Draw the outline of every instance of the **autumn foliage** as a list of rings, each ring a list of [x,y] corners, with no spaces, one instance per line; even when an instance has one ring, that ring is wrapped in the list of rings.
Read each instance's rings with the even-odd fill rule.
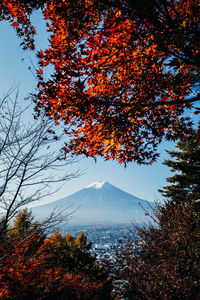
[[[87,243],[86,237],[82,234],[75,239],[71,235],[67,234],[66,238],[59,233],[55,233],[44,239],[44,231],[37,229],[34,232],[35,225],[27,227],[22,234],[22,229],[25,223],[23,219],[30,220],[30,214],[28,215],[27,211],[24,211],[17,216],[17,221],[13,227],[11,226],[6,234],[6,239],[1,236],[0,245],[0,299],[72,299],[76,300],[89,299],[111,299],[112,281],[105,269],[97,264],[95,258],[91,255],[89,251],[91,244]],[[25,218],[21,218],[22,214]]]
[[[154,218],[156,225],[138,229],[138,237],[131,242],[139,243],[140,250],[137,252],[133,250],[133,246],[130,245],[124,255],[125,269],[125,279],[129,282],[125,292],[129,299],[153,299],[165,299],[169,300],[174,299],[186,300],[191,299],[199,299],[200,277],[199,266],[200,232],[200,215],[195,213],[195,206],[185,199],[181,200],[186,204],[181,207],[176,207],[173,205],[168,205],[164,208],[158,206],[155,213]]]
[[[177,150],[169,152],[171,159],[164,162],[175,174],[171,177],[167,178],[168,185],[161,190],[162,193],[165,197],[165,203],[156,205],[152,211],[150,211],[151,223],[144,226],[135,225],[126,250],[122,255],[123,261],[124,277],[127,283],[125,294],[130,299],[138,300],[143,299],[153,300],[158,299],[175,300],[173,299],[188,300],[198,300],[200,296],[200,270],[199,266],[200,248],[200,226],[199,193],[200,184],[199,177],[200,166],[199,161],[199,130],[195,130],[191,135],[185,136],[184,140],[179,140],[177,144]]]
[[[46,50],[37,52],[39,66],[37,71],[38,81],[37,91],[33,98],[36,104],[36,116],[43,112],[49,117],[54,119],[57,124],[61,122],[64,126],[69,141],[66,145],[65,150],[78,154],[83,153],[90,156],[102,155],[107,159],[112,158],[124,163],[134,160],[140,163],[150,163],[157,158],[156,150],[158,145],[164,137],[168,139],[175,139],[184,132],[189,130],[191,124],[183,115],[185,108],[192,109],[194,102],[199,100],[199,92],[198,88],[200,59],[199,24],[200,6],[197,0],[165,1],[109,1],[86,0],[68,1],[51,0],[41,1],[4,0],[0,6],[0,13],[1,19],[9,20],[19,36],[23,36],[22,46],[33,49],[35,28],[31,25],[30,18],[33,9],[41,8],[46,23],[49,36],[49,46]],[[45,66],[51,66],[52,73],[49,78],[45,73]],[[200,113],[197,107],[195,112]]]
[[[49,264],[53,256],[48,250],[48,244],[46,243],[41,246],[34,254],[32,253],[31,257],[26,257],[24,253],[27,247],[30,247],[30,244],[37,236],[33,236],[19,246],[15,244],[8,250],[6,248],[6,256],[0,264],[1,269],[0,280],[0,298],[3,299],[55,299],[55,296],[61,299],[69,299],[69,297],[73,299],[95,299],[94,295],[96,295],[96,299],[101,299],[98,294],[101,293],[102,286],[103,284],[99,282],[84,282],[83,275],[81,274],[75,274],[62,267],[63,266],[52,268]],[[5,250],[1,248],[1,252]]]

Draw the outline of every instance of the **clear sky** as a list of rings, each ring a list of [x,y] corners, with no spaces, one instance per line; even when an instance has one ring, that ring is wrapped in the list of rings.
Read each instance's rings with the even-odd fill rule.
[[[95,181],[100,181],[104,180],[136,196],[146,200],[152,201],[156,199],[160,196],[157,190],[166,184],[165,178],[170,175],[170,170],[162,164],[163,160],[168,157],[164,149],[172,150],[173,143],[165,142],[160,147],[160,157],[157,162],[150,166],[140,166],[135,163],[130,163],[125,170],[124,166],[116,162],[110,161],[104,161],[103,159],[99,158],[96,163],[92,158],[83,159],[76,165],[85,171],[81,177],[68,181],[58,193],[45,201],[45,202],[59,199],[77,191]],[[1,45],[0,50],[0,96],[4,95],[12,86],[20,84],[20,97],[22,98],[35,90],[36,81],[32,73],[28,68],[31,64],[30,59],[34,62],[34,54],[27,51],[25,53],[19,46],[20,42],[13,29],[4,22],[0,22]],[[45,33],[44,27],[38,13],[33,18],[38,30],[37,42],[40,48],[44,49],[47,42],[47,36]]]

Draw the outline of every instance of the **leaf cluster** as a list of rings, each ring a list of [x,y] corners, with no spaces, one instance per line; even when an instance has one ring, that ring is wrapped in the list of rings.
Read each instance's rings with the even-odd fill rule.
[[[86,236],[81,234],[75,239],[68,233],[65,238],[60,233],[56,232],[51,235],[47,238],[44,232],[41,228],[36,228],[36,224],[30,212],[24,210],[18,214],[7,235],[7,240],[1,240],[0,245],[0,251],[1,255],[0,260],[0,298],[5,299],[54,299],[58,297],[60,299],[72,299],[76,300],[81,299],[111,299],[112,282],[108,275],[107,271],[97,264],[95,258],[91,255],[89,251],[91,244],[87,242]]]
[[[65,150],[77,154],[83,154],[94,157],[98,155],[103,156],[106,160],[115,159],[122,163],[126,163],[133,160],[139,163],[152,163],[158,156],[157,147],[164,138],[173,140],[189,131],[192,124],[184,115],[185,108],[193,109],[193,103],[199,100],[199,73],[200,63],[199,24],[200,6],[197,0],[172,1],[164,0],[160,1],[92,0],[78,0],[74,1],[60,0],[30,1],[20,0],[4,0],[0,7],[1,18],[9,20],[19,36],[23,36],[23,46],[33,50],[35,29],[31,26],[30,17],[33,10],[40,7],[47,26],[47,30],[49,34],[49,48],[37,52],[38,64],[37,76],[38,80],[37,91],[33,97],[37,117],[43,112],[50,118],[54,119],[57,124],[61,123],[67,136],[67,140]],[[50,77],[45,75],[46,66],[51,66],[52,72]],[[197,106],[195,113],[200,112]]]
[[[167,299],[171,300],[176,299],[199,299],[200,283],[200,270],[199,266],[200,248],[200,227],[199,194],[200,182],[199,174],[200,168],[199,161],[200,157],[199,146],[199,128],[183,139],[178,141],[177,146],[178,150],[169,152],[171,157],[176,159],[163,162],[175,172],[179,173],[167,179],[170,184],[161,190],[166,199],[164,204],[157,204],[151,213],[152,223],[141,227],[135,226],[133,232],[133,237],[131,237],[126,249],[122,256],[123,260],[124,277],[127,282],[127,288],[124,292],[128,299]]]
[[[157,206],[156,213],[157,226],[151,226],[144,228],[138,230],[138,236],[135,242],[140,241],[139,252],[135,251],[129,246],[124,254],[124,261],[126,266],[125,271],[125,277],[128,282],[128,286],[125,292],[129,299],[198,299],[199,295],[200,281],[199,256],[200,242],[200,215],[196,214],[194,205],[182,198],[182,201],[185,201],[185,206],[177,207],[168,204],[165,208]]]

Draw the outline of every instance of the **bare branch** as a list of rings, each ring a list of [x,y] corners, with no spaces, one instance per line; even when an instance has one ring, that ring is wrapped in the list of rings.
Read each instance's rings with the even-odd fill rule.
[[[69,167],[77,161],[70,156],[66,157],[66,154],[62,152],[61,145],[62,134],[56,136],[52,134],[54,126],[52,121],[41,119],[40,121],[24,122],[25,116],[27,109],[21,109],[18,102],[18,89],[14,100],[11,100],[12,88],[1,101],[0,110],[0,207],[3,212],[4,220],[1,224],[0,233],[6,229],[8,223],[16,214],[18,210],[31,203],[53,194],[67,181],[82,174],[79,170],[69,173],[66,172],[66,168]],[[52,223],[59,222],[63,219],[53,212],[44,223],[46,227],[52,226]]]

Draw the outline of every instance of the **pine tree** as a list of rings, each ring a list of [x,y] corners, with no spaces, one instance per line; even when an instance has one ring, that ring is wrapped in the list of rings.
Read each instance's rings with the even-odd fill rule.
[[[32,226],[33,220],[34,219],[31,213],[26,209],[25,209],[21,211],[16,215],[13,225],[12,230],[12,235],[14,235],[16,237],[22,237],[27,234],[32,230]]]
[[[10,242],[13,243],[16,241],[20,241],[21,242],[27,240],[32,240],[32,242],[28,243],[29,248],[28,246],[24,251],[24,255],[30,256],[35,253],[36,250],[41,246],[44,241],[46,237],[46,233],[43,229],[34,218],[31,211],[28,211],[28,209],[24,209],[24,210],[18,212],[18,213],[15,218],[12,226],[10,227],[8,237]],[[32,238],[34,236],[33,240]]]
[[[185,138],[178,141],[177,146],[178,150],[168,152],[173,160],[169,159],[164,161],[164,165],[170,167],[172,172],[177,172],[171,177],[167,178],[167,182],[171,184],[158,191],[160,191],[164,197],[167,197],[170,201],[172,203],[180,205],[182,203],[180,199],[187,198],[193,201],[200,199],[200,125],[197,130],[186,136]]]
[[[198,207],[200,196],[200,126],[189,135],[187,135],[184,140],[179,140],[177,144],[177,150],[168,152],[172,159],[167,160],[163,163],[171,168],[172,172],[176,172],[174,176],[167,178],[170,185],[166,186],[160,191],[166,199],[164,204],[157,204],[154,208],[151,216],[153,222],[145,226],[134,226],[133,237],[122,255],[124,277],[127,281],[127,286],[124,296],[128,299],[141,300],[158,300],[163,299],[176,300],[200,299],[200,270],[199,266],[200,246],[200,216]],[[139,251],[136,251],[132,244],[139,245]]]
[[[69,233],[64,236],[59,232],[55,232],[49,236],[47,240],[49,249],[52,256],[50,256],[49,265],[55,268],[62,266],[63,268],[67,268],[68,271],[74,274],[82,274],[85,282],[94,282],[101,283],[104,295],[102,299],[111,299],[110,296],[112,289],[112,279],[108,273],[108,269],[97,263],[96,258],[90,251],[92,243],[87,241],[87,236],[81,232],[76,238]],[[90,299],[96,299],[95,297]]]

